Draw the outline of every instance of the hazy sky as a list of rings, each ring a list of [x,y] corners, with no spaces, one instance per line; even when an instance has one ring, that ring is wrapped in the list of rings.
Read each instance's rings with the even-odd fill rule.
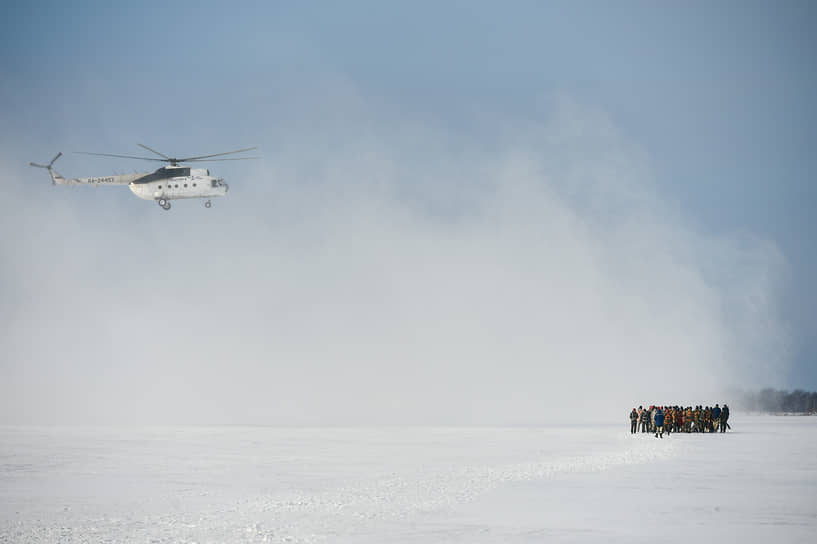
[[[276,3],[39,3],[4,4],[0,21],[0,288],[0,422],[497,423],[542,421],[570,402],[589,413],[606,404],[621,412],[639,401],[715,402],[717,388],[767,385],[817,390],[817,258],[814,220],[817,125],[817,10],[813,2],[555,3],[410,2]],[[70,151],[140,154],[137,141],[178,157],[259,145],[262,160],[209,165],[230,183],[230,194],[206,211],[199,201],[179,201],[169,213],[123,188],[52,187],[45,173],[26,166],[66,152],[56,166],[63,175],[79,176],[150,170],[153,164],[74,155]]]

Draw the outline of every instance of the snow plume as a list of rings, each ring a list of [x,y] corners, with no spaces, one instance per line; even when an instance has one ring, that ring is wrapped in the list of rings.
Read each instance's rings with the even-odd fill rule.
[[[168,213],[122,189],[52,188],[39,172],[3,158],[2,321],[0,421],[25,423],[504,424],[616,418],[640,402],[715,402],[721,387],[785,384],[785,335],[777,315],[777,289],[784,263],[773,246],[747,236],[715,237],[690,226],[684,212],[657,192],[645,152],[620,135],[604,115],[563,99],[545,107],[533,122],[477,114],[457,128],[369,103],[351,92],[303,95],[262,107],[240,138],[262,145],[263,160],[253,164],[214,163],[210,168],[228,178],[231,193],[208,211],[197,201],[178,201]],[[100,166],[66,157],[77,175]]]

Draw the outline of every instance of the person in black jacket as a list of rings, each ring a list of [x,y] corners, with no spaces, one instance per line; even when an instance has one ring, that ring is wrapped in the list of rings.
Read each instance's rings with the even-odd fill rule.
[[[724,404],[721,410],[720,417],[720,421],[719,425],[721,433],[725,433],[728,427],[729,409],[727,404]]]
[[[635,434],[637,432],[638,420],[638,414],[635,408],[633,408],[630,414],[630,424],[631,422],[630,430],[631,434]]]

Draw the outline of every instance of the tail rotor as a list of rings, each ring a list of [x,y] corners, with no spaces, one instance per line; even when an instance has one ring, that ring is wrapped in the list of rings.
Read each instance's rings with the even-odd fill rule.
[[[48,165],[43,165],[31,162],[30,161],[30,166],[46,169],[48,170],[52,180],[52,184],[56,184],[56,178],[62,178],[53,169],[53,164],[62,156],[62,152],[59,152],[50,162]]]

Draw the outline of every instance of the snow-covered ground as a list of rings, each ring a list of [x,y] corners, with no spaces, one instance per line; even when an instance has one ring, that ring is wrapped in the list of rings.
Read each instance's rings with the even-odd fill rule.
[[[538,428],[297,428],[242,427],[90,428],[0,428],[0,542],[665,542],[816,542],[817,536],[817,417],[734,416],[734,432],[723,435],[677,435],[661,440],[645,435],[630,436],[625,413],[620,425],[555,426]]]

